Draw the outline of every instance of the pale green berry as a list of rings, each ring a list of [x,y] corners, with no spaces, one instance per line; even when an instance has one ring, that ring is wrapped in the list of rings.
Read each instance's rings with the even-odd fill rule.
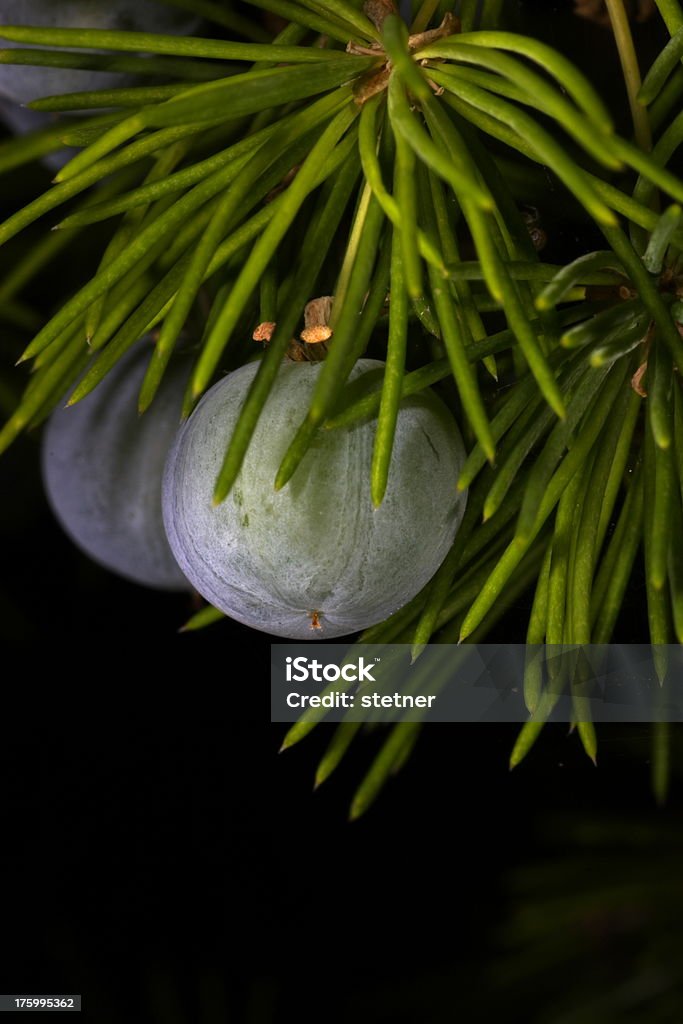
[[[403,400],[397,424],[388,489],[380,508],[372,506],[369,483],[375,427],[370,421],[345,430],[321,431],[288,484],[276,493],[273,485],[279,465],[309,405],[321,364],[284,363],[264,408],[236,482],[228,498],[216,507],[211,497],[235,423],[258,366],[253,362],[226,376],[208,392],[180,432],[165,469],[163,496],[164,520],[171,547],[186,576],[211,603],[242,623],[281,636],[310,640],[347,634],[382,621],[412,598],[429,581],[448,551],[464,513],[465,496],[456,489],[465,454],[458,428],[444,405],[431,391]],[[382,363],[363,359],[356,364],[352,377],[382,368]]]
[[[69,536],[93,560],[124,577],[147,586],[175,590],[190,589],[168,546],[162,520],[161,487],[164,463],[178,428],[183,396],[192,362],[185,356],[170,364],[154,402],[143,416],[138,415],[137,399],[152,350],[148,343],[142,342],[119,363],[93,392],[76,405],[54,411],[43,437],[42,461],[44,486],[54,513]]]

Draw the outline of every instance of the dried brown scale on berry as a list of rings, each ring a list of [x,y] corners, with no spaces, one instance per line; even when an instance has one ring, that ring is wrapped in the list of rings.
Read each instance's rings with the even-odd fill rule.
[[[324,296],[311,300],[306,306],[304,312],[304,328],[300,334],[300,340],[291,338],[285,359],[291,362],[320,362],[327,356],[327,342],[332,336],[333,332],[329,324],[333,302],[333,296]],[[252,340],[266,344],[270,342],[276,328],[276,323],[266,321],[258,324],[252,335]]]
[[[328,351],[328,347],[325,341],[309,344],[304,341],[292,338],[286,356],[287,361],[294,362],[306,362],[311,363],[322,362],[326,358]]]
[[[293,351],[295,361],[320,362],[326,357],[328,348],[326,343],[331,338],[333,333],[329,324],[334,300],[332,296],[322,296],[312,300],[306,305],[304,313],[304,329],[300,334],[301,342],[295,342],[296,347]]]
[[[328,340],[332,335],[332,331],[330,327],[325,325],[319,325],[314,327],[306,328],[300,333],[301,340],[308,344],[319,344]]]

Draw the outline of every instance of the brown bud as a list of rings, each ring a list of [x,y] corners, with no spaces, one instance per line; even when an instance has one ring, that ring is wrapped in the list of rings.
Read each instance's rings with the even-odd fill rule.
[[[326,341],[331,337],[333,332],[329,326],[325,325],[310,326],[301,331],[300,336],[303,341],[308,344],[319,344]]]
[[[252,335],[253,341],[268,343],[271,339],[276,327],[276,322],[261,322],[255,329]]]

